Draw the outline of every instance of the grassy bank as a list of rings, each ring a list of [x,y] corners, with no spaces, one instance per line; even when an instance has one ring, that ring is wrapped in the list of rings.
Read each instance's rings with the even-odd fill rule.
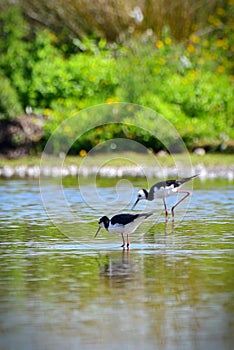
[[[161,166],[168,167],[173,166],[176,162],[183,164],[186,155],[181,154],[177,154],[173,155],[173,159],[170,155],[160,156],[148,155],[131,152],[127,152],[123,153],[119,153],[101,154],[93,156],[86,155],[86,157],[74,156],[70,156],[66,157],[64,165],[67,166],[73,165],[80,166],[84,160],[86,166],[93,166],[97,164],[105,164],[113,166],[126,166],[141,164],[149,167],[154,166],[157,161]],[[201,156],[190,154],[191,163],[194,166],[201,164],[208,167],[209,166],[215,167],[222,166],[229,166],[234,165],[234,160],[233,155],[213,154],[208,154]],[[34,157],[29,156],[18,159],[10,159],[0,158],[0,167],[7,166],[15,167],[17,166],[24,165],[29,166],[40,165],[41,160],[41,156]],[[56,165],[55,163],[52,165]]]

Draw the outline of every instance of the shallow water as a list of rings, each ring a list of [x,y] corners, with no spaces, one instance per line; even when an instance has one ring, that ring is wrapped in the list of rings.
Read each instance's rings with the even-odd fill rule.
[[[101,230],[97,240],[93,238],[97,228],[97,219],[104,214],[116,213],[120,208],[128,212],[135,197],[126,196],[124,186],[119,188],[117,202],[115,180],[100,180],[98,186],[99,200],[94,196],[93,189],[88,180],[82,185],[85,202],[74,179],[65,179],[64,184],[64,194],[73,213],[74,222],[64,225],[64,209],[56,199],[53,182],[46,184],[48,193],[52,193],[52,217],[49,217],[42,204],[38,182],[33,180],[0,180],[1,199],[0,204],[0,318],[1,326],[0,349],[118,349],[122,346],[128,349],[232,349],[234,340],[233,317],[233,290],[234,286],[233,249],[233,225],[234,219],[233,182],[219,180],[204,182],[197,181],[187,211],[183,204],[176,212],[175,225],[170,221],[165,225],[161,200],[152,203],[140,204],[138,210],[155,210],[155,214],[131,236],[131,251],[120,249],[121,238]],[[142,187],[142,180],[135,179],[133,185],[137,188]],[[176,199],[171,197],[168,202],[170,207]],[[64,235],[63,228],[69,236]]]

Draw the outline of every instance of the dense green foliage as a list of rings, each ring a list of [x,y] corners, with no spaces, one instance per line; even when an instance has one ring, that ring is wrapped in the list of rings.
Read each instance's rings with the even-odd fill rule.
[[[27,24],[16,7],[11,6],[8,11],[1,14],[0,54],[0,75],[1,79],[0,98],[0,119],[9,119],[19,115],[26,106],[30,105],[35,113],[41,113],[47,117],[46,127],[47,138],[63,120],[82,109],[96,104],[122,101],[139,104],[154,109],[167,118],[178,130],[188,147],[207,146],[213,149],[225,149],[230,140],[234,139],[232,54],[234,46],[232,33],[233,23],[230,13],[232,5],[230,1],[226,9],[217,8],[216,13],[208,18],[207,31],[196,31],[183,43],[175,42],[168,28],[164,28],[161,37],[157,37],[149,30],[120,45],[107,43],[105,39],[87,39],[74,41],[81,51],[77,53],[69,53],[62,44],[60,48],[57,36],[48,30],[38,30],[33,37]],[[161,146],[150,134],[140,133],[134,128],[123,128],[109,125],[100,133],[95,132],[86,134],[74,147],[73,153],[84,149],[88,150],[97,143],[107,138],[125,136],[135,139],[157,151]]]

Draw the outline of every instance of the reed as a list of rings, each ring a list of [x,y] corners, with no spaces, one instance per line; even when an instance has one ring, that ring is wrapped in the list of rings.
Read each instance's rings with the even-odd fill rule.
[[[98,37],[104,37],[110,41],[122,41],[128,36],[150,29],[160,37],[166,25],[170,29],[172,37],[178,40],[183,40],[196,29],[202,29],[207,22],[207,19],[215,12],[217,8],[225,9],[231,1],[223,0],[175,0],[171,1],[165,0],[143,0],[139,1],[131,0],[127,1],[99,0],[94,1],[80,0],[58,0],[43,0],[39,1],[21,0],[18,3],[22,10],[25,17],[30,24],[33,30],[44,27],[48,28],[65,39],[82,38],[87,35],[94,35]],[[12,5],[12,0],[2,0],[0,6],[1,11]]]

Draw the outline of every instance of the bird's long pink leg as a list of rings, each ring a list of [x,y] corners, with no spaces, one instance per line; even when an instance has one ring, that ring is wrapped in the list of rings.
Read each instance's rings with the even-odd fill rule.
[[[129,249],[130,245],[129,237],[127,233],[127,249]]]
[[[166,205],[165,198],[163,198],[163,202],[165,210],[166,220],[168,219],[168,210]]]
[[[124,237],[122,232],[121,236],[122,234],[122,238],[123,244],[120,246],[124,248],[125,246],[125,242]]]
[[[177,193],[186,193],[186,195],[179,200],[172,208],[171,210],[172,214],[173,219],[174,217],[174,209],[186,198],[190,195],[190,192],[186,191],[184,191],[178,190]]]

